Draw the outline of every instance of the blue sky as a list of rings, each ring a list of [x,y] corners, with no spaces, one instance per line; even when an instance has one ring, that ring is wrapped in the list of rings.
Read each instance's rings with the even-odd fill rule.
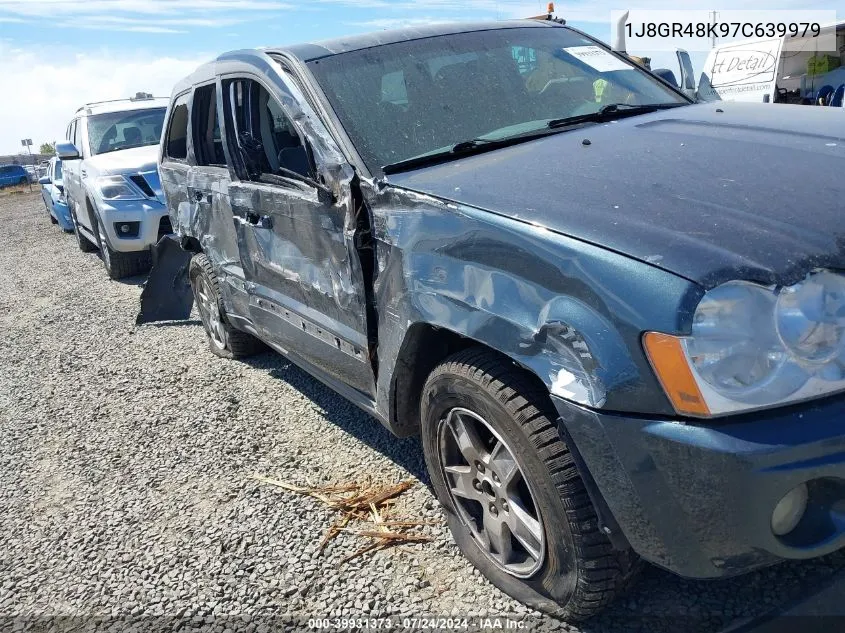
[[[20,99],[4,99],[0,105],[0,154],[20,150],[19,138],[29,136],[37,144],[60,137],[75,108],[87,101],[124,97],[142,90],[168,97],[172,84],[200,63],[226,50],[328,38],[353,33],[435,21],[516,18],[545,12],[546,0],[247,0],[0,0],[0,57],[4,69],[0,77],[0,89],[4,95],[20,95]],[[579,2],[556,2],[556,13],[576,26],[607,41],[610,37],[610,10],[627,8],[624,3],[595,0]],[[803,2],[738,0],[730,8],[757,9],[833,9],[844,1]],[[634,7],[653,9],[678,9],[679,2],[668,0],[640,0]],[[712,8],[697,2],[682,4],[683,8]],[[703,63],[702,54],[693,58]]]

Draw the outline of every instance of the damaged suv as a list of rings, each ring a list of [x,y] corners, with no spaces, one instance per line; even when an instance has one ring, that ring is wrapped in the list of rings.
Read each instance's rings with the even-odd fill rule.
[[[399,437],[420,433],[432,484],[461,551],[498,587],[530,606],[572,621],[596,614],[622,589],[641,558],[688,578],[726,577],[784,560],[820,556],[845,546],[845,227],[842,221],[845,120],[823,109],[692,103],[670,85],[577,30],[550,21],[432,26],[281,48],[227,53],[176,85],[169,108],[158,165],[175,235],[158,243],[158,262],[143,293],[140,321],[186,318],[195,299],[213,353],[234,359],[269,345],[370,413]]]

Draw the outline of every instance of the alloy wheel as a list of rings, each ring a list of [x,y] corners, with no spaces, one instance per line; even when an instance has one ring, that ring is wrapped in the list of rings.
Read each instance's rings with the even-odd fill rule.
[[[445,480],[453,506],[479,546],[491,561],[509,574],[521,578],[530,577],[540,569],[544,560],[546,544],[544,527],[535,496],[511,447],[482,417],[467,409],[456,407],[447,412],[439,426],[438,444]]]
[[[208,281],[203,274],[197,276],[195,281],[196,287],[197,304],[201,319],[214,345],[221,349],[225,348],[225,332],[216,298],[216,296],[211,289]]]

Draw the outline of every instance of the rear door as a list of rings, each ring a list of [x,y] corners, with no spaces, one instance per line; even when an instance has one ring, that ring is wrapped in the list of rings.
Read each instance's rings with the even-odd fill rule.
[[[221,109],[221,98],[219,94],[219,83],[212,82],[195,87],[190,112],[191,144],[188,148],[192,163],[187,173],[186,190],[186,203],[189,213],[175,219],[180,223],[189,221],[193,224],[182,232],[199,237],[204,251],[214,265],[221,282],[221,291],[229,319],[249,318],[249,310],[244,283],[244,276],[229,196],[230,173],[229,160],[223,145],[220,115]]]
[[[72,203],[75,213],[79,214],[78,206],[84,202],[79,200],[80,190],[80,174],[83,151],[77,135],[78,124],[79,120],[75,118],[72,120],[67,129],[67,141],[73,143],[80,155],[80,160],[69,160],[64,162],[63,169],[63,181],[69,203]]]
[[[160,158],[158,170],[161,182],[161,187],[167,198],[171,224],[175,226],[180,216],[188,217],[193,201],[189,199],[187,185],[190,166],[194,161],[189,159],[189,106],[192,92],[189,90],[175,98],[168,112],[166,126],[163,132]]]
[[[229,154],[237,159],[235,170],[239,177],[228,188],[235,221],[242,263],[250,292],[250,315],[261,336],[285,351],[295,353],[320,371],[370,397],[375,397],[375,378],[370,356],[364,276],[355,246],[355,214],[348,190],[337,199],[320,181],[313,158],[313,148],[295,121],[308,106],[290,77],[268,79],[250,74],[235,74],[222,77],[226,138]]]

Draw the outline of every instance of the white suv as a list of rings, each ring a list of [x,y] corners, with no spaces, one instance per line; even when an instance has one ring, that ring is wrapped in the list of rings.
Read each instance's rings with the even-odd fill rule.
[[[140,92],[135,98],[88,104],[78,109],[67,129],[67,142],[57,144],[57,153],[63,164],[66,193],[80,248],[86,252],[99,249],[105,267],[112,280],[146,272],[151,262],[151,248],[162,235],[172,232],[165,205],[156,164],[161,133],[168,100],[155,98]]]

